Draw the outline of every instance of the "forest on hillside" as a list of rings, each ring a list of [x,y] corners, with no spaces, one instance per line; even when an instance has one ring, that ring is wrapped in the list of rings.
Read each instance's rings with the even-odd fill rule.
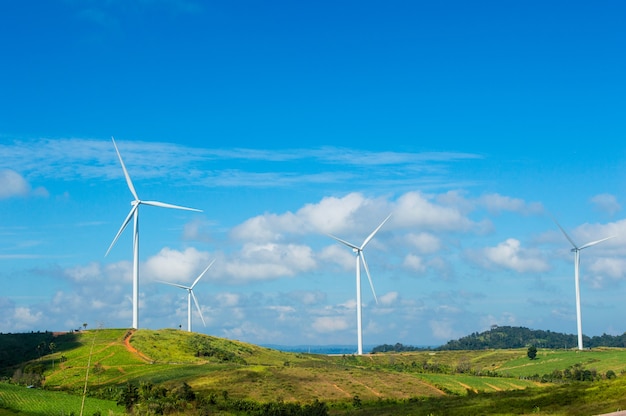
[[[575,335],[542,330],[534,330],[523,327],[499,326],[493,326],[490,330],[480,333],[476,332],[456,340],[452,340],[437,348],[425,348],[435,350],[467,350],[524,348],[530,346],[534,346],[538,348],[561,349],[577,347],[577,336]],[[583,336],[583,344],[585,348],[610,347],[626,347],[626,333],[616,336],[606,334],[591,337]],[[426,349],[397,343],[395,344],[383,344],[372,349],[372,353],[387,352],[416,351]]]

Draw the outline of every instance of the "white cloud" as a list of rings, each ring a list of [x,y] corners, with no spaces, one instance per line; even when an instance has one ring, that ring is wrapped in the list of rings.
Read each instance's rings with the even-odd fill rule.
[[[343,233],[354,230],[354,228],[361,229],[365,223],[369,225],[372,212],[381,211],[378,221],[380,221],[388,214],[382,215],[382,200],[374,200],[366,199],[361,193],[350,193],[341,198],[333,197],[323,198],[319,203],[306,205],[298,211],[298,215],[302,217],[307,224],[310,224],[310,229],[322,233]],[[366,216],[359,215],[368,209],[369,211]]]
[[[254,280],[261,280],[272,279],[282,277],[292,277],[299,273],[305,272],[314,269],[316,265],[312,249],[308,246],[293,244],[277,244],[271,243],[261,244],[249,243],[244,245],[239,255],[228,262],[224,267],[224,272],[230,277],[238,282]]]
[[[513,270],[521,273],[526,272],[541,272],[549,269],[549,265],[537,250],[533,250],[523,249],[519,240],[510,238],[494,247],[489,247],[482,249],[479,253],[470,254],[473,260],[486,266],[494,265]]]
[[[85,266],[77,266],[69,268],[64,271],[66,276],[76,282],[81,282],[99,280],[102,274],[102,271],[99,263],[93,262]]]
[[[288,293],[288,298],[295,300],[304,305],[310,306],[311,305],[316,305],[322,303],[326,300],[326,293],[319,291],[296,291]]]
[[[211,260],[208,253],[199,251],[192,247],[186,248],[183,252],[165,247],[158,253],[147,260],[142,271],[142,279],[146,281],[163,280],[174,283],[192,283],[199,274],[210,264]]]
[[[342,317],[336,317],[325,316],[321,317],[316,317],[312,324],[313,329],[318,332],[323,333],[342,331],[346,330],[349,326],[348,320]]]
[[[409,254],[404,257],[403,266],[408,269],[417,272],[422,272],[426,271],[426,267],[421,257],[413,254]]]
[[[271,343],[282,338],[281,332],[277,330],[271,330],[261,326],[254,322],[246,322],[241,323],[239,326],[223,330],[223,333],[226,338],[238,340],[241,339],[255,339],[257,343]]]
[[[278,318],[276,318],[280,321],[284,321],[286,320],[292,315],[296,312],[296,309],[290,306],[278,305],[274,305],[276,306],[269,306],[268,309],[277,313],[278,314]]]
[[[350,193],[341,198],[333,197],[324,198],[317,204],[307,204],[295,213],[289,212],[280,215],[268,213],[252,218],[233,228],[231,235],[234,239],[241,241],[282,241],[287,234],[301,235],[308,233],[343,233],[350,232],[355,229],[362,230],[371,223],[374,215],[379,222],[389,213],[383,215],[383,210],[389,211],[389,208],[383,208],[386,204],[381,200],[371,200],[358,193]],[[375,214],[380,211],[380,215]]]
[[[422,253],[433,253],[438,251],[441,247],[441,239],[430,233],[422,232],[420,233],[408,233],[405,237],[408,244],[417,249]]]
[[[598,194],[591,198],[591,201],[595,206],[598,210],[605,212],[611,215],[615,214],[621,210],[621,206],[614,195],[608,194]]]
[[[340,246],[339,243],[333,245],[324,247],[318,255],[319,259],[325,262],[336,264],[340,266],[344,270],[354,270],[355,266],[355,256],[351,250],[342,245]]]
[[[394,291],[385,294],[379,297],[379,303],[384,306],[391,305],[395,304],[398,301],[399,297],[399,293]]]
[[[33,311],[27,307],[16,307],[13,317],[16,327],[21,328],[26,328],[33,327],[41,321],[43,314],[39,311]]]
[[[620,258],[601,257],[592,260],[591,264],[587,267],[589,271],[595,275],[593,278],[594,283],[593,287],[600,288],[604,286],[603,282],[604,282],[603,276],[607,276],[614,280],[618,280],[624,278],[626,275],[626,259]]]
[[[31,185],[25,180],[23,176],[13,170],[7,169],[0,169],[0,200],[15,197],[25,197],[29,195],[43,197],[48,197],[48,191],[41,187],[31,190]]]
[[[231,237],[239,241],[254,242],[281,241],[285,233],[301,233],[306,229],[310,228],[311,225],[303,224],[302,220],[292,213],[288,212],[282,215],[268,214],[254,217],[233,228],[231,233]]]
[[[452,327],[452,322],[446,319],[444,320],[431,320],[429,323],[433,337],[439,340],[450,340],[455,338],[455,332]]]
[[[487,194],[489,195],[484,195],[479,199],[479,203],[485,206],[487,210],[493,213],[496,213],[504,211],[510,211],[525,214],[540,214],[543,210],[543,206],[539,203],[527,203],[522,199],[505,196],[498,194]]]
[[[240,300],[240,295],[235,293],[221,293],[216,296],[220,307],[233,307],[238,305]]]
[[[400,197],[396,203],[393,216],[394,223],[400,227],[419,227],[434,230],[461,231],[468,231],[477,226],[464,216],[463,212],[456,207],[440,205],[434,203],[425,195],[418,192],[407,192]]]

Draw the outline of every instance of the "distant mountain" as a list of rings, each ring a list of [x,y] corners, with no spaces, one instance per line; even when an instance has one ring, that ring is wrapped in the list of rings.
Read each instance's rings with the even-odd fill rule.
[[[449,341],[443,345],[432,350],[469,350],[492,349],[509,349],[533,346],[540,348],[561,349],[573,348],[577,346],[577,336],[573,335],[541,330],[532,330],[524,327],[494,326],[489,330],[481,333],[474,333],[456,340]],[[613,336],[605,334],[593,337],[583,336],[583,343],[586,348],[609,347],[626,347],[626,333],[618,336]],[[425,348],[406,346],[399,343],[393,345],[385,344],[374,348],[371,352],[408,351],[424,350]]]

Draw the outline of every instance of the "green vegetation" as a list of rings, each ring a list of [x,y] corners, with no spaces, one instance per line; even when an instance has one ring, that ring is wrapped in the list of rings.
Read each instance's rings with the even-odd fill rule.
[[[549,349],[567,349],[577,346],[577,335],[572,335],[540,330],[532,330],[524,327],[494,326],[490,330],[480,333],[474,333],[456,340],[452,340],[442,346],[435,348],[422,348],[404,345],[400,343],[392,344],[383,344],[372,349],[372,353],[391,352],[404,352],[430,350],[442,351],[455,350],[507,349],[514,349],[532,346]],[[588,348],[610,347],[621,348],[626,348],[626,333],[619,336],[604,335],[591,337],[583,336],[583,343]]]
[[[72,414],[79,415],[82,403],[82,397],[61,392],[56,392],[38,389],[30,389],[17,385],[5,383],[0,383],[0,415],[13,415],[17,414],[32,415],[58,415],[63,414],[67,415]],[[94,398],[86,398],[84,408],[84,415],[91,415],[97,414],[106,415],[121,415],[125,414],[123,407],[119,406],[113,401]]]
[[[89,363],[87,393],[90,398],[98,398],[115,407],[116,402],[137,414],[218,414],[227,415],[250,414],[313,415],[456,414],[577,414],[579,408],[601,413],[626,406],[617,391],[626,387],[626,349],[602,348],[585,351],[537,348],[535,358],[529,361],[528,348],[465,350],[423,350],[407,352],[333,356],[283,352],[230,340],[176,330],[118,330],[88,330],[52,337],[53,346],[43,354],[11,366],[10,387],[42,394],[55,393],[74,398],[81,398]],[[29,414],[15,405],[15,396],[0,401],[0,406]],[[16,384],[32,384],[31,379],[38,379],[44,389],[24,389]],[[14,335],[0,335],[0,351],[5,344],[3,339]]]
[[[440,350],[470,350],[490,348],[495,349],[523,348],[534,344],[537,348],[560,349],[567,349],[577,346],[577,339],[576,335],[558,333],[549,331],[537,330],[532,330],[524,327],[494,326],[491,330],[480,333],[475,333],[457,340],[450,341],[437,349]],[[617,347],[622,348],[626,347],[626,333],[619,336],[604,335],[591,337],[583,336],[583,343],[587,348],[610,347]]]

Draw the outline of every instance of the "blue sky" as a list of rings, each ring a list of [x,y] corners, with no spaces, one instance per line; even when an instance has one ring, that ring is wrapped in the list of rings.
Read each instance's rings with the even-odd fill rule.
[[[235,1],[219,4],[189,0],[71,1],[1,2],[0,22],[0,228],[0,332],[66,330],[82,326],[127,327],[131,326],[131,229],[127,229],[108,256],[103,256],[129,210],[130,194],[110,138],[114,136],[140,197],[202,209],[202,213],[142,207],[140,211],[140,328],[174,328],[186,324],[186,294],[158,280],[189,284],[214,258],[217,262],[194,289],[208,326],[194,316],[195,331],[254,343],[295,345],[356,344],[355,280],[353,254],[325,234],[329,233],[359,244],[389,213],[394,214],[367,247],[366,253],[379,302],[363,282],[363,340],[366,345],[400,342],[415,345],[435,345],[495,325],[514,325],[570,333],[576,333],[573,262],[569,244],[549,216],[553,215],[579,245],[611,235],[618,237],[581,252],[583,332],[588,335],[625,333],[626,225],[623,208],[625,188],[626,6],[621,2],[408,1],[272,2]]]

